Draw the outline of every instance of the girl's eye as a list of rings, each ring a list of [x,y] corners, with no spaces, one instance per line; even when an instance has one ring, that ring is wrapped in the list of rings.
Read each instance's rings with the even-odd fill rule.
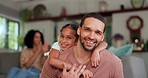
[[[62,38],[64,38],[64,36],[62,35],[59,36]]]
[[[73,39],[71,37],[67,37],[67,39]]]

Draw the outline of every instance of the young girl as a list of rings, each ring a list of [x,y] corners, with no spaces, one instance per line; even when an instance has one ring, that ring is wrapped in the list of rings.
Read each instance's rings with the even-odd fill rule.
[[[64,65],[66,65],[66,69],[70,70],[72,66],[72,65],[67,63],[63,61],[58,59],[58,58],[60,54],[60,52],[67,50],[70,48],[71,48],[77,44],[78,35],[77,34],[77,30],[78,26],[73,24],[66,24],[65,27],[64,25],[60,31],[60,34],[58,42],[55,42],[52,46],[51,51],[50,49],[49,60],[49,64],[55,67],[62,69],[64,68]],[[107,43],[103,41],[102,41],[98,47],[96,48],[92,54],[91,58],[92,66],[96,66],[95,67],[98,65],[99,65],[100,58],[99,53],[99,52],[107,47]],[[88,70],[86,70],[83,72],[83,76],[86,77],[92,77],[93,74]]]

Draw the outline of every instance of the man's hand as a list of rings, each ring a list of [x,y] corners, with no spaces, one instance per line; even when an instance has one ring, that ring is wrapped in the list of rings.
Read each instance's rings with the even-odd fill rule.
[[[66,71],[66,66],[64,64],[64,68],[62,73],[62,77],[60,78],[79,78],[79,77],[83,72],[86,67],[87,66],[83,65],[85,66],[81,65],[75,70],[76,66],[75,63],[69,72]]]

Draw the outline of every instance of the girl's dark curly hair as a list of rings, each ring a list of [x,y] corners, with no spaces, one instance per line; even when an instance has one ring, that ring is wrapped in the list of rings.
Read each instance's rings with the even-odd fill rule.
[[[34,37],[37,32],[40,33],[41,37],[42,44],[44,44],[44,38],[42,33],[38,30],[32,30],[28,31],[28,32],[25,37],[24,39],[24,43],[26,47],[27,45],[27,48],[33,48],[33,43]]]

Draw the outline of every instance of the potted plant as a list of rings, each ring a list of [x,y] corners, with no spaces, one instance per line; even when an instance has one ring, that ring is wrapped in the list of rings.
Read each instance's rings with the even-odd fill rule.
[[[31,13],[31,11],[27,8],[24,9],[20,12],[21,20],[24,21],[24,22],[29,20]]]

